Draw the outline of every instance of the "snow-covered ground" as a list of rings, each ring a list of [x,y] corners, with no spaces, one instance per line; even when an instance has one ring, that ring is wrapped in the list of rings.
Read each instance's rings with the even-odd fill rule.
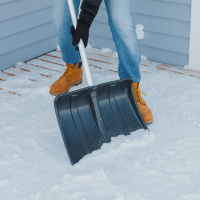
[[[49,87],[61,74],[65,66],[61,58],[61,53],[57,51],[33,60],[25,64],[22,63],[15,68],[11,68],[4,73],[0,73],[0,78],[6,81],[0,81],[0,106],[0,200],[27,200],[31,199],[52,200],[200,200],[200,92],[200,74],[174,73],[176,70],[164,66],[160,67],[159,63],[143,60],[140,67],[142,76],[141,87],[148,95],[145,99],[152,110],[154,115],[155,122],[149,126],[150,133],[140,130],[129,136],[121,136],[112,139],[111,144],[104,144],[101,149],[85,157],[75,166],[71,166],[64,146],[57,122],[53,106],[54,96],[49,95]],[[100,50],[89,48],[87,53],[90,60],[92,74],[95,84],[118,79],[117,68],[117,54],[106,49]],[[81,86],[73,87],[73,90],[86,86],[86,79]],[[13,94],[7,91],[18,93]],[[7,73],[17,75],[12,76]]]

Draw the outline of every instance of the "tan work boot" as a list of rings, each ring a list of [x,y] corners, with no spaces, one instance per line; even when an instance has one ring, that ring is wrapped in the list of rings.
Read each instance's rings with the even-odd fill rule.
[[[74,66],[75,65],[66,63],[67,68],[65,70],[64,74],[55,82],[51,85],[50,90],[50,94],[54,95],[58,95],[63,94],[69,91],[70,87],[72,87],[74,85],[78,85],[82,83],[82,75],[83,77],[82,68],[82,62],[78,63]]]
[[[133,83],[133,87],[134,93],[136,100],[138,106],[142,116],[146,124],[148,125],[152,123],[153,123],[153,115],[150,109],[147,105],[143,98],[142,99],[141,93],[143,93],[146,97],[146,95],[143,91],[139,89],[139,82],[135,82],[137,83]]]

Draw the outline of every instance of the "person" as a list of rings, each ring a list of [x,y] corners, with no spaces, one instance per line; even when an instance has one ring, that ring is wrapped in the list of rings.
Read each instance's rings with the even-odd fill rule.
[[[79,15],[76,29],[73,27],[67,0],[54,0],[54,22],[64,62],[65,62],[67,67],[63,75],[55,82],[50,86],[50,94],[57,95],[68,92],[71,86],[82,84],[82,65],[80,56],[77,45],[78,45],[81,38],[86,48],[88,43],[89,31],[91,25],[98,12],[102,0],[83,0],[80,8],[81,10]],[[104,0],[108,16],[108,21],[119,57],[119,75],[120,79],[131,78],[134,80],[133,87],[134,94],[141,114],[146,124],[151,124],[153,121],[153,114],[142,97],[139,85],[141,78],[139,67],[141,58],[140,51],[138,45],[134,21],[132,18],[131,7],[131,0]],[[80,0],[73,0],[76,13],[79,13]]]

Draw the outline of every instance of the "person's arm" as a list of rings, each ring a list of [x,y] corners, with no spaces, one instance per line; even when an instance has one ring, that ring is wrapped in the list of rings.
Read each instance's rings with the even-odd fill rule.
[[[72,25],[71,31],[73,36],[73,45],[76,46],[77,46],[82,38],[85,46],[85,47],[87,46],[89,35],[89,29],[94,19],[98,12],[102,0],[83,0],[82,4],[81,5],[81,10],[77,24],[76,31]]]

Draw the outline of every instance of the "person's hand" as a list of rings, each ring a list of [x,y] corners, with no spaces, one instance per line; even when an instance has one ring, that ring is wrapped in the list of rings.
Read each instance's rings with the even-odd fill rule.
[[[85,47],[87,46],[88,42],[89,35],[89,31],[90,25],[85,22],[81,20],[78,20],[77,27],[75,30],[74,26],[71,27],[72,41],[73,46],[76,46],[75,50],[76,48],[77,52],[79,50],[77,45],[79,44],[80,40],[81,39],[82,39]]]

